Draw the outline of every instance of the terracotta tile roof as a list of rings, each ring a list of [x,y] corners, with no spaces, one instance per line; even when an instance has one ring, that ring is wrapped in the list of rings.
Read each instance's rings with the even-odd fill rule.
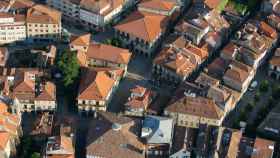
[[[60,24],[61,22],[61,14],[60,12],[56,10],[43,5],[36,5],[28,9],[27,16],[26,21],[27,19],[27,23],[34,23],[51,24]]]
[[[91,34],[89,33],[86,34],[78,36],[71,36],[70,41],[70,45],[85,46],[86,46],[86,47],[90,45],[91,39]]]
[[[218,7],[218,6],[221,2],[221,0],[205,0],[204,2],[206,5],[207,6],[211,9],[214,9]]]
[[[77,53],[77,58],[78,62],[81,67],[87,67],[88,63],[87,59],[88,60],[86,53],[86,52],[78,50]]]
[[[5,131],[12,135],[16,136],[17,134],[18,128],[19,130],[21,120],[19,116],[17,115],[6,112],[0,114],[0,126],[2,127],[0,131]]]
[[[228,43],[222,50],[221,53],[226,57],[228,58],[226,59],[231,59],[234,55],[235,51],[239,50],[238,49],[238,46],[232,42]]]
[[[15,1],[11,6],[11,8],[16,9],[27,9],[33,6],[35,3],[29,0],[15,0]]]
[[[86,54],[89,59],[94,59],[108,61],[113,63],[122,64],[128,64],[130,60],[131,56],[131,53],[126,49],[115,47],[110,45],[100,44],[95,44],[91,43]]]
[[[5,66],[6,65],[6,61],[8,56],[8,49],[5,47],[0,47],[0,66]]]
[[[105,100],[109,94],[115,83],[118,76],[119,71],[124,71],[120,69],[105,69],[93,68],[89,68],[83,72],[79,87],[78,98],[78,99],[93,100]],[[116,75],[116,77],[113,76]]]
[[[42,91],[40,92],[38,96],[36,96],[35,100],[40,101],[55,101],[56,99],[56,87],[54,83],[50,82],[45,82],[47,83],[43,83],[42,86]]]
[[[136,12],[131,13],[126,19],[119,24],[115,26],[115,29],[119,30],[119,31],[128,33],[134,36],[144,40],[148,42],[151,42],[155,40],[159,35],[165,31],[167,23],[168,17],[161,15],[148,13],[146,12],[134,11]]]
[[[29,72],[22,70],[24,71],[19,71],[15,74],[14,85],[13,91],[16,92],[31,92],[31,93],[35,92],[35,73],[31,72]]]
[[[220,82],[220,81],[216,79],[211,77],[212,76],[209,76],[203,72],[202,72],[195,81],[195,83],[205,86],[218,86]]]
[[[277,31],[273,28],[263,21],[261,21],[260,24],[260,28],[264,33],[265,35],[274,39],[276,39],[278,35],[277,36]]]
[[[130,91],[133,93],[141,94],[146,92],[147,88],[146,88],[142,86],[137,85],[137,86],[131,89]]]
[[[98,119],[91,121],[90,125],[87,138],[86,151],[87,156],[96,156],[110,158],[142,158],[146,157],[141,153],[144,148],[144,144],[139,140],[138,135],[134,132],[140,130],[141,126],[139,120],[134,120],[130,118],[121,116],[118,116],[115,114],[104,112],[102,113],[98,113]]]
[[[0,103],[0,113],[3,113],[8,112],[8,107],[5,103],[1,102]]]
[[[220,57],[219,57],[217,58],[216,58],[213,62],[209,64],[205,70],[205,72],[211,76],[219,79],[222,78],[222,77],[226,71],[229,64],[230,63]]]
[[[130,90],[131,92],[132,93],[137,95],[138,96],[132,95],[130,96],[128,100],[125,104],[127,106],[131,108],[141,108],[146,109],[148,107],[152,100],[153,95],[154,95],[152,91],[144,87],[140,86],[137,85],[136,87]]]
[[[170,11],[176,6],[176,3],[171,1],[165,0],[143,0],[138,6],[138,7],[151,9],[155,10],[159,10]]]
[[[74,158],[74,149],[73,145],[72,138],[64,135],[58,135],[60,136],[51,137],[52,141],[50,141],[47,143],[46,150],[49,151],[55,149],[57,149],[63,151],[62,153],[54,154],[52,154],[51,158],[53,158],[52,156],[59,158]],[[49,158],[49,156],[46,157]]]
[[[269,62],[271,65],[278,66],[279,68],[280,64],[280,56],[276,56],[272,57],[272,58]]]
[[[181,76],[186,76],[190,74],[196,67],[199,62],[197,60],[195,55],[187,52],[183,52],[182,50],[179,51],[172,47],[168,47],[163,49],[162,50],[158,56],[154,59],[153,63],[164,66],[165,67],[176,73]]]
[[[176,32],[181,33],[183,32],[197,36],[197,35],[201,33],[201,29],[200,29],[197,27],[187,22],[182,20],[182,21],[179,22],[175,27]]]
[[[220,120],[223,116],[224,115],[222,110],[216,105],[212,99],[210,99],[204,98],[199,96],[195,97],[184,96],[184,97],[174,101],[171,101],[165,110],[169,112],[173,112],[178,113],[192,115],[206,118],[211,119],[216,119]]]
[[[276,142],[260,138],[257,137],[255,140],[254,147],[251,157],[252,158],[271,158],[273,155],[275,143]]]
[[[216,104],[217,103],[219,105],[224,105],[227,101],[228,99],[231,95],[231,93],[225,89],[221,87],[219,87],[211,86],[208,91],[207,97],[208,97],[214,100]]]
[[[239,131],[233,131],[231,137],[229,146],[228,150],[227,155],[228,158],[236,158],[238,156],[239,148],[239,144],[241,140],[242,136],[242,133]]]
[[[248,73],[242,70],[237,68],[235,68],[227,70],[224,76],[225,77],[229,78],[233,80],[242,84],[248,77],[249,75]]]
[[[199,57],[201,61],[205,60],[208,56],[209,55],[207,51],[200,48],[190,43],[192,42],[185,40],[186,39],[182,36],[180,36],[171,44],[177,48],[184,49],[184,51],[186,51],[190,53],[192,53],[198,56],[199,56]]]
[[[0,134],[0,141],[1,139],[0,144],[0,150],[4,151],[2,150],[6,149],[7,146],[10,139],[10,134],[6,132],[1,131]]]

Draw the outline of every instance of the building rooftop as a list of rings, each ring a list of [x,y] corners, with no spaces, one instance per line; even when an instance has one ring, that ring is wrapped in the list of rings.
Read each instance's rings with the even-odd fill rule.
[[[173,119],[165,117],[154,116],[152,115],[147,115],[143,121],[141,136],[143,138],[145,138],[147,143],[150,144],[168,144],[172,143],[172,138],[173,128]]]
[[[253,151],[251,155],[251,158],[269,158],[273,157],[273,155],[275,143],[276,142],[260,138],[257,137],[255,140],[254,147]]]
[[[152,101],[152,100],[154,97],[155,93],[151,90],[141,86],[137,85],[136,87],[130,90],[131,92],[131,96],[127,99],[129,100],[125,103],[125,107],[126,106],[133,109],[136,108],[141,108],[146,109]]]
[[[70,41],[70,45],[82,46],[87,47],[90,45],[91,39],[91,35],[90,33],[86,33],[88,34],[84,34],[79,36],[71,36]]]
[[[235,61],[234,61],[230,64],[229,68],[226,72],[224,76],[225,79],[225,77],[230,78],[235,81],[241,83],[243,83],[249,76],[252,69],[248,66],[239,62]]]
[[[218,79],[221,79],[225,73],[229,64],[229,62],[220,57],[219,57],[215,59],[214,60],[214,61],[208,65],[206,69],[205,68],[205,72],[210,76]]]
[[[201,73],[200,74],[195,81],[195,83],[206,87],[217,86],[219,85],[220,81],[210,76],[203,72]]]
[[[140,4],[138,4],[138,8],[139,6],[141,11],[141,8],[145,8],[149,9],[156,10],[171,11],[176,5],[177,4],[173,1],[167,0],[142,0]]]
[[[222,109],[221,109],[216,105],[212,99],[210,99],[198,96],[194,97],[190,96],[186,96],[184,97],[179,99],[174,101],[174,100],[170,102],[165,110],[165,111],[179,113],[197,116],[212,119],[216,119],[220,120],[223,116],[224,115]]]
[[[109,94],[118,78],[121,78],[123,74],[123,70],[122,69],[100,68],[89,68],[83,70],[78,92],[78,99],[87,100],[106,100]]]
[[[180,76],[183,77],[190,75],[194,70],[195,69],[199,62],[199,61],[197,58],[198,56],[189,52],[183,50],[179,50],[173,47],[167,47],[163,49],[162,49],[160,53],[158,55],[154,60],[153,63],[156,64],[161,65],[172,71],[173,71]]]
[[[111,113],[107,112],[99,112],[97,118],[93,120],[89,125],[89,129],[87,137],[86,150],[86,156],[96,156],[110,158],[142,158],[146,157],[141,153],[144,149],[144,144],[139,140],[137,131],[140,131],[141,125],[139,120],[135,120],[131,118],[125,117]]]
[[[48,24],[60,24],[61,20],[61,13],[58,11],[54,9],[48,7],[44,5],[41,5],[37,4],[28,9],[27,16],[26,21],[27,19],[27,23],[31,23]]]
[[[116,47],[109,45],[103,44],[99,44],[91,43],[86,53],[87,57],[90,59],[104,60],[107,61],[114,63],[121,64],[126,64],[126,66],[129,62],[131,57],[131,54],[128,49],[125,49]]]
[[[74,148],[73,144],[72,139],[73,138],[62,135],[57,136],[49,137],[48,140],[46,147],[46,154],[48,155],[47,158],[60,157],[74,158]]]
[[[147,12],[136,11],[132,13],[121,22],[117,25],[116,24],[115,29],[119,30],[119,31],[128,33],[135,37],[142,39],[147,42],[152,42],[157,39],[160,35],[162,33],[165,31],[167,24],[168,17],[162,15],[149,13]]]

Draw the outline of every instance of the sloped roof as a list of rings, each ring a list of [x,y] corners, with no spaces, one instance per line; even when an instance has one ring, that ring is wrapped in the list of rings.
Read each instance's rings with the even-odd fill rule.
[[[23,71],[17,71],[19,72],[15,74],[14,86],[13,91],[16,92],[21,91],[30,92],[34,92],[35,90],[35,78],[32,78],[36,76],[35,75],[33,72],[30,72],[22,70]]]
[[[165,110],[170,112],[174,112],[179,113],[191,115],[208,118],[211,119],[216,119],[220,120],[223,116],[224,114],[222,110],[216,105],[212,99],[204,98],[199,96],[197,97],[193,97],[185,96],[175,101],[171,101]]]
[[[84,34],[79,36],[71,36],[70,43],[70,45],[87,46],[89,46],[91,39],[91,35],[90,33],[86,33],[88,34]]]
[[[272,57],[272,58],[269,62],[270,64],[276,66],[280,66],[280,56],[276,56]]]
[[[154,9],[158,10],[171,11],[176,5],[176,3],[171,1],[163,0],[144,0],[137,6],[144,8]]]
[[[56,10],[43,5],[41,5],[37,4],[39,5],[34,5],[34,6],[28,9],[27,16],[26,18],[27,22],[32,23],[43,23],[57,24],[61,22],[61,14],[60,12]]]
[[[117,75],[116,76],[120,75],[119,71],[124,71],[120,69],[105,69],[93,68],[89,68],[83,73],[79,87],[78,98],[78,99],[93,100],[105,100],[109,94],[109,93],[113,87],[115,82],[116,82],[116,78],[112,77],[113,74]]]
[[[162,15],[149,13],[145,12],[136,11],[132,13],[126,18],[126,19],[119,24],[115,26],[115,29],[131,34],[134,36],[144,40],[148,42],[150,42],[156,39],[160,34],[161,33],[165,31],[167,23],[167,17]]]
[[[0,150],[4,150],[6,147],[10,138],[10,134],[7,132],[1,131],[0,134],[0,140],[1,138],[0,145]]]
[[[86,149],[86,156],[97,156],[109,158],[142,158],[146,157],[141,153],[144,148],[144,144],[139,140],[137,135],[135,132],[140,130],[140,122],[131,118],[126,117],[107,112],[98,112],[98,119],[95,119],[90,122],[89,131],[88,130]],[[116,127],[116,129],[113,128]]]
[[[257,137],[255,140],[254,147],[254,151],[252,153],[251,158],[271,158],[273,155],[275,143],[276,142],[268,140]]]
[[[42,86],[42,91],[38,96],[37,95],[35,99],[37,100],[41,100],[54,101],[56,100],[56,87],[54,83],[50,82],[46,82],[46,83],[42,85],[43,87]]]
[[[114,63],[123,64],[128,64],[130,60],[131,56],[131,54],[129,51],[129,50],[112,46],[111,45],[101,44],[91,43],[86,54],[88,58],[91,58],[101,60],[109,61]]]
[[[239,131],[233,131],[231,137],[229,146],[227,154],[227,157],[232,158],[236,158],[238,155],[239,148],[239,144],[241,140],[242,136],[242,133]]]

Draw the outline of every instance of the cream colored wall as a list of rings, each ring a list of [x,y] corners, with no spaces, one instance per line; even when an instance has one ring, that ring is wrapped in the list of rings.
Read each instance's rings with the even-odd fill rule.
[[[0,24],[0,44],[12,43],[13,42],[18,41],[22,41],[26,40],[26,27],[24,22],[20,23],[15,23],[17,22],[9,24],[3,24],[5,25]]]
[[[51,39],[59,39],[61,34],[61,25],[59,24],[47,24],[31,23],[27,23],[27,34],[28,38],[34,38]],[[40,37],[41,34],[44,37]]]
[[[36,101],[34,102],[35,106],[35,109],[38,110],[38,108],[42,110],[52,110],[56,109],[56,102],[54,101]],[[48,108],[51,107],[51,109]]]

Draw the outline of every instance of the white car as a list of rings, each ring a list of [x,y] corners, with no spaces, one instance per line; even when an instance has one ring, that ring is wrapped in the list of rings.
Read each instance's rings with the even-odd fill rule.
[[[257,81],[253,81],[250,86],[249,90],[252,91],[257,87],[258,83]]]

